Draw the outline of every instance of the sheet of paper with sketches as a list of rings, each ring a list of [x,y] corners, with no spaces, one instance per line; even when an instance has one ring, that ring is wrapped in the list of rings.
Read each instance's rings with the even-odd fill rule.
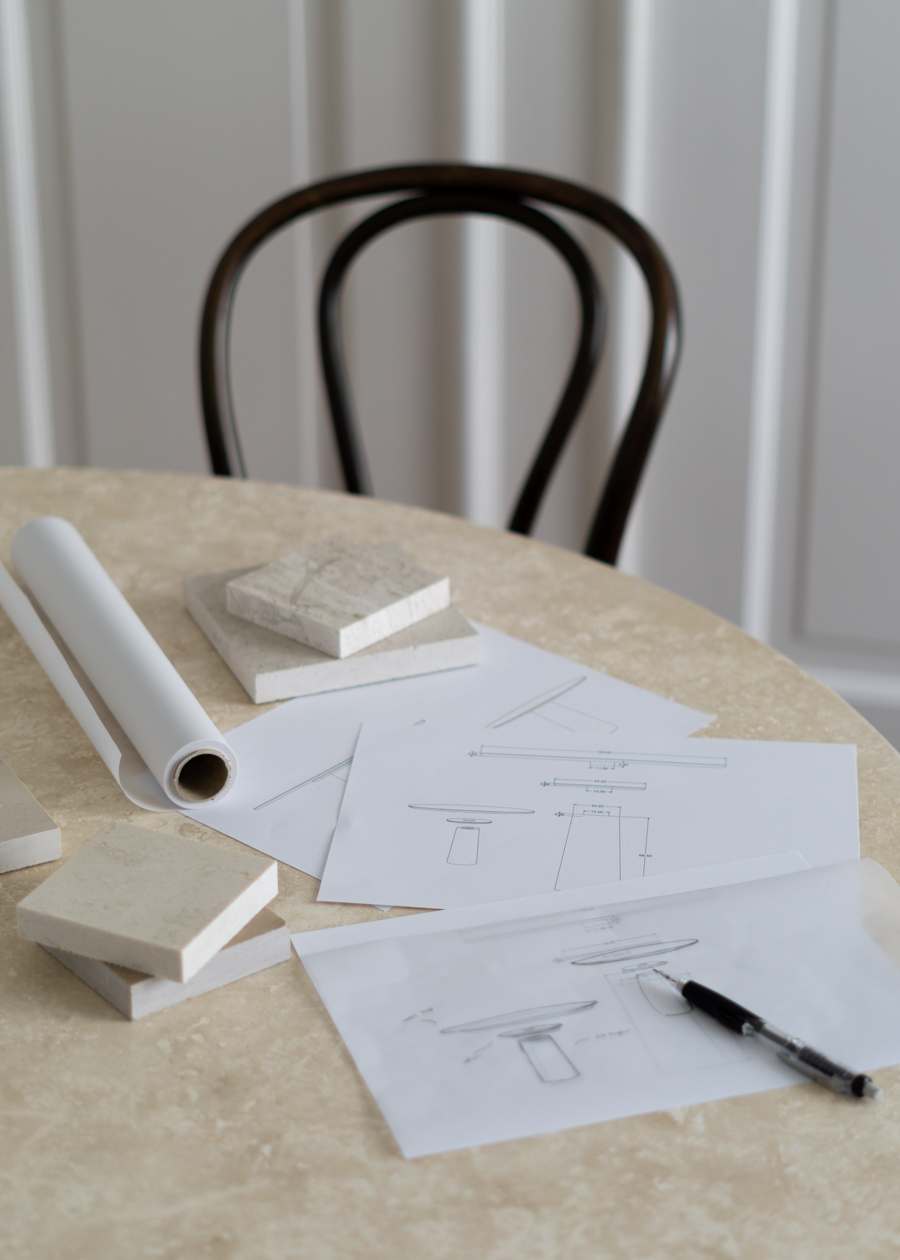
[[[343,944],[352,927],[315,933],[319,952],[305,952],[303,933],[293,938],[296,949],[405,1156],[409,1157],[543,1133],[629,1115],[775,1088],[803,1080],[756,1039],[733,1035],[690,1006],[652,973],[653,966],[717,989],[856,1071],[869,1071],[900,1061],[900,970],[865,929],[884,942],[900,939],[900,889],[878,864],[866,860],[673,896],[605,905],[577,890],[513,903],[382,921],[370,941]],[[875,1105],[846,1098],[846,1107]],[[402,934],[411,919],[422,929]],[[320,948],[327,934],[335,947]]]
[[[591,739],[578,735],[454,728],[431,724],[420,728],[366,723],[363,728],[319,893],[319,900],[443,908],[621,880],[797,848],[813,866],[849,860],[859,854],[855,746],[848,745],[650,737]]]
[[[191,809],[190,816],[276,859],[319,878],[340,807],[361,721],[387,720],[410,725],[435,720],[463,722],[498,732],[498,737],[576,732],[593,740],[629,732],[682,737],[712,721],[712,717],[482,626],[482,663],[478,666],[297,699],[233,729],[227,736],[241,766],[240,778],[221,809],[218,804]]]
[[[402,917],[379,918],[335,928],[327,928],[294,933],[292,939],[303,956],[327,949],[395,936],[417,935],[434,931],[434,914],[440,914],[444,923],[457,927],[484,923],[486,915],[495,921],[540,915],[546,910],[548,894],[538,894],[533,896],[442,911],[405,913]],[[810,869],[809,864],[797,850],[648,877],[641,882],[639,889],[642,898],[659,897],[754,880]],[[581,907],[587,897],[604,906],[634,900],[635,886],[629,883],[615,882],[553,895],[553,908],[577,903]]]

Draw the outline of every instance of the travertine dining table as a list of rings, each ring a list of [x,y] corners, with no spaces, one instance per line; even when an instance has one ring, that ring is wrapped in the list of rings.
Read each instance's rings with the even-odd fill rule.
[[[879,1072],[884,1101],[860,1106],[811,1084],[411,1161],[404,1161],[298,959],[132,1024],[38,946],[17,938],[14,906],[56,867],[50,863],[0,876],[0,1254],[6,1260],[137,1260],[144,1257],[255,1260],[407,1260],[567,1260],[693,1258],[897,1257],[900,1253],[900,1067]],[[470,617],[719,717],[703,735],[857,743],[862,851],[900,877],[900,756],[855,711],[789,661],[712,614],[656,587],[564,550],[409,507],[280,485],[154,473],[11,469],[0,472],[0,557],[7,563],[15,530],[38,514],[60,514],[77,526],[223,732],[259,712],[182,607],[181,584],[186,575],[266,561],[308,542],[337,534],[368,541],[399,541],[426,568],[451,575],[455,603]],[[64,861],[113,820],[123,819],[231,848],[237,843],[178,814],[147,814],[127,801],[6,617],[0,612],[0,753],[61,826]],[[296,931],[374,916],[368,908],[315,903],[316,880],[283,866],[275,908]]]

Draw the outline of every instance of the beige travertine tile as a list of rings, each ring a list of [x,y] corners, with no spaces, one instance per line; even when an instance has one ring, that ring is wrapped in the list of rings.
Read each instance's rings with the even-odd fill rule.
[[[477,632],[457,609],[450,607],[342,660],[229,613],[226,604],[226,583],[252,570],[236,569],[184,579],[185,606],[256,704],[420,675],[477,664],[480,658],[480,639]]]
[[[45,876],[35,866],[0,878],[0,1250],[5,1260],[157,1260],[170,1257],[226,1260],[635,1260],[894,1260],[900,1250],[900,1067],[878,1071],[885,1099],[861,1107],[812,1084],[405,1162],[298,959],[131,1024],[16,931],[14,905]],[[790,661],[705,609],[574,553],[435,513],[348,495],[228,478],[60,468],[0,470],[0,551],[5,560],[16,529],[35,516],[56,512],[75,523],[223,732],[260,712],[184,608],[181,583],[187,575],[252,565],[340,533],[363,543],[400,542],[424,568],[451,576],[455,603],[467,617],[718,716],[704,736],[854,742],[858,748],[861,849],[900,878],[900,757],[857,712]],[[0,747],[62,828],[65,853],[75,853],[112,820],[129,819],[240,851],[240,845],[187,817],[148,816],[128,802],[14,630],[0,612]],[[283,866],[275,909],[295,931],[381,917],[373,908],[317,903],[314,879]]]
[[[344,539],[330,539],[304,551],[298,551],[230,581],[227,586],[227,608],[230,613],[341,659],[379,642],[449,607],[450,601],[450,579],[422,569],[397,544],[362,546]]]
[[[0,759],[0,874],[57,859],[61,856],[61,837],[59,827],[5,762]]]
[[[277,894],[277,863],[245,849],[237,852],[120,822],[111,825],[18,904],[17,913],[19,935],[53,949],[59,949],[181,982],[188,981]]]
[[[288,959],[291,951],[290,935],[285,920],[266,907],[243,928],[190,980],[184,983],[150,975],[109,963],[45,946],[49,953],[131,1020],[139,1019],[187,1000],[212,991]]]

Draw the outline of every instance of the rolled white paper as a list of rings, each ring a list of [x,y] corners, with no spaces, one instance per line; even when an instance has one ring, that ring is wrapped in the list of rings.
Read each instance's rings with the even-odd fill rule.
[[[145,808],[188,808],[221,798],[231,787],[238,769],[234,752],[73,525],[59,517],[41,517],[19,530],[11,548],[14,562],[49,622],[76,663],[72,669],[28,599],[4,569],[0,576],[0,601],[129,798]],[[86,677],[77,679],[78,665]]]

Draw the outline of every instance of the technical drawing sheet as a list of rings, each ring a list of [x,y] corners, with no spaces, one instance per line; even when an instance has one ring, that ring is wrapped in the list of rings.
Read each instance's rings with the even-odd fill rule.
[[[859,855],[856,756],[853,745],[649,737],[587,740],[582,733],[550,736],[429,724],[420,728],[364,723],[319,893],[320,900],[440,909],[592,885],[796,849],[815,867],[853,859]]]
[[[191,816],[263,853],[319,878],[334,829],[361,721],[380,720],[419,725],[436,720],[471,724],[496,731],[502,739],[512,734],[577,733],[594,740],[627,733],[682,737],[711,722],[712,717],[484,626],[477,626],[482,639],[482,664],[430,675],[358,687],[292,700],[230,731],[227,737],[241,765],[241,777],[220,808],[217,804],[190,809]]]
[[[731,1033],[697,1010],[654,974],[654,966],[716,989],[857,1072],[900,1062],[900,973],[894,960],[900,940],[900,888],[876,862],[856,862],[697,891],[605,905],[584,890],[294,935],[295,948],[405,1156],[410,1157],[526,1136],[804,1082],[760,1040]],[[838,1105],[852,1107],[879,1105],[845,1098]]]

